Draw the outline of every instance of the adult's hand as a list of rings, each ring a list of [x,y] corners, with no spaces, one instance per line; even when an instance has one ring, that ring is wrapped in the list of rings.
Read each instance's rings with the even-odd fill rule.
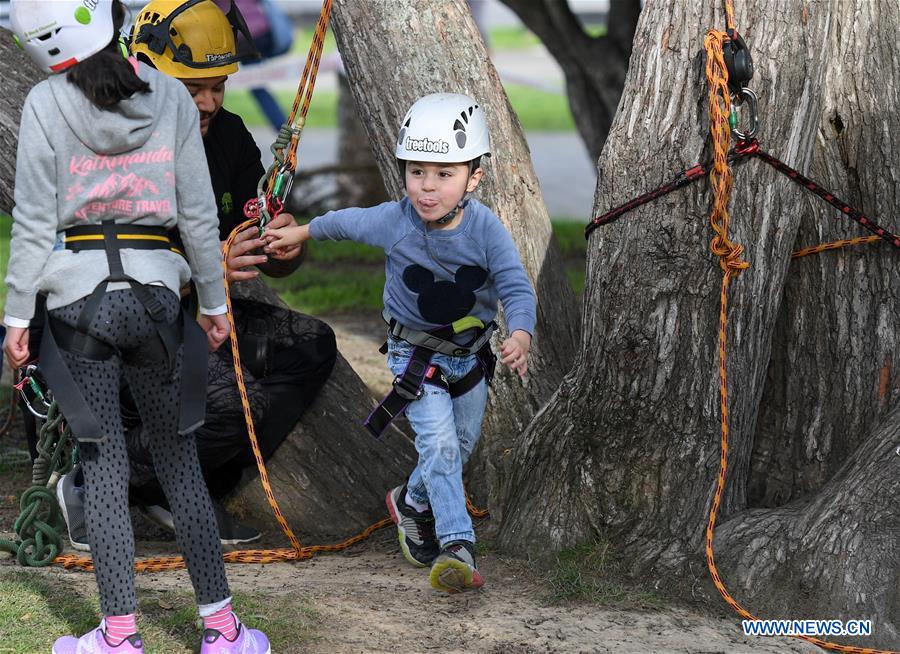
[[[238,234],[232,243],[226,262],[226,274],[229,282],[242,281],[259,277],[259,270],[244,270],[246,268],[263,264],[269,259],[265,254],[253,254],[253,251],[262,248],[265,243],[264,239],[259,238],[259,230],[255,227],[249,227]]]

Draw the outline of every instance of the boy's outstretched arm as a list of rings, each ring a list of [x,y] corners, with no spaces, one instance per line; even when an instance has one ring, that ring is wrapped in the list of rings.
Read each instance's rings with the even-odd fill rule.
[[[524,377],[528,368],[528,357],[531,341],[531,335],[523,330],[519,329],[514,331],[501,345],[500,349],[501,357],[501,362],[517,373],[520,377]]]

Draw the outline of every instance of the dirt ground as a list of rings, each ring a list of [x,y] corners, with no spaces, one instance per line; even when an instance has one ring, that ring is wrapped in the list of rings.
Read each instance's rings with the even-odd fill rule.
[[[426,571],[408,567],[400,553],[393,530],[384,530],[346,553],[322,556],[296,564],[228,565],[228,571],[233,591],[276,597],[299,594],[306,597],[315,610],[314,641],[292,651],[317,654],[403,652],[481,652],[493,654],[582,653],[619,653],[748,654],[786,652],[818,652],[815,647],[786,639],[743,637],[737,615],[724,618],[676,608],[647,611],[619,610],[591,604],[552,604],[546,601],[545,577],[527,564],[487,552],[478,561],[487,583],[482,591],[450,597],[430,589]],[[358,319],[331,319],[341,351],[374,390],[383,391],[391,381],[376,347],[383,331],[377,317]],[[0,475],[0,536],[8,537],[17,511],[14,498],[30,477],[27,466],[15,466]],[[82,596],[95,594],[93,575],[53,568],[33,570],[34,575],[46,575]],[[187,573],[180,571],[137,576],[138,590],[190,590]],[[157,542],[160,533],[139,518],[136,527],[139,555],[174,551],[174,541]],[[0,575],[13,569],[13,562],[0,560]],[[8,441],[0,443],[0,451],[11,457]]]

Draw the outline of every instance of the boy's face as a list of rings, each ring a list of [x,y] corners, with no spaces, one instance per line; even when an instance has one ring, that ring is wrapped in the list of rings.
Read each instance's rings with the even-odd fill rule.
[[[466,192],[474,192],[484,174],[480,167],[470,174],[468,163],[448,163],[406,162],[405,178],[407,194],[420,217],[426,222],[432,222],[442,218],[455,209]]]
[[[181,78],[180,80],[188,89],[200,114],[200,127],[202,136],[206,135],[211,121],[222,106],[224,98],[225,83],[228,76],[205,78]]]

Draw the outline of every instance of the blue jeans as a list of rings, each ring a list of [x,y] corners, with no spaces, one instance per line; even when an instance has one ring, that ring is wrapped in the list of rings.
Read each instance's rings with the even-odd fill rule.
[[[408,404],[406,415],[416,435],[415,444],[419,456],[418,463],[408,481],[408,494],[417,502],[430,504],[435,518],[435,530],[441,547],[453,540],[476,541],[471,520],[467,510],[462,478],[462,470],[478,441],[487,398],[487,385],[483,379],[478,385],[459,397],[451,398],[448,390],[426,383],[421,398]],[[431,363],[439,367],[450,382],[458,381],[478,364],[475,355],[455,357],[436,353]],[[388,364],[394,376],[402,374],[406,368],[413,349],[407,342],[390,337],[388,341]]]

